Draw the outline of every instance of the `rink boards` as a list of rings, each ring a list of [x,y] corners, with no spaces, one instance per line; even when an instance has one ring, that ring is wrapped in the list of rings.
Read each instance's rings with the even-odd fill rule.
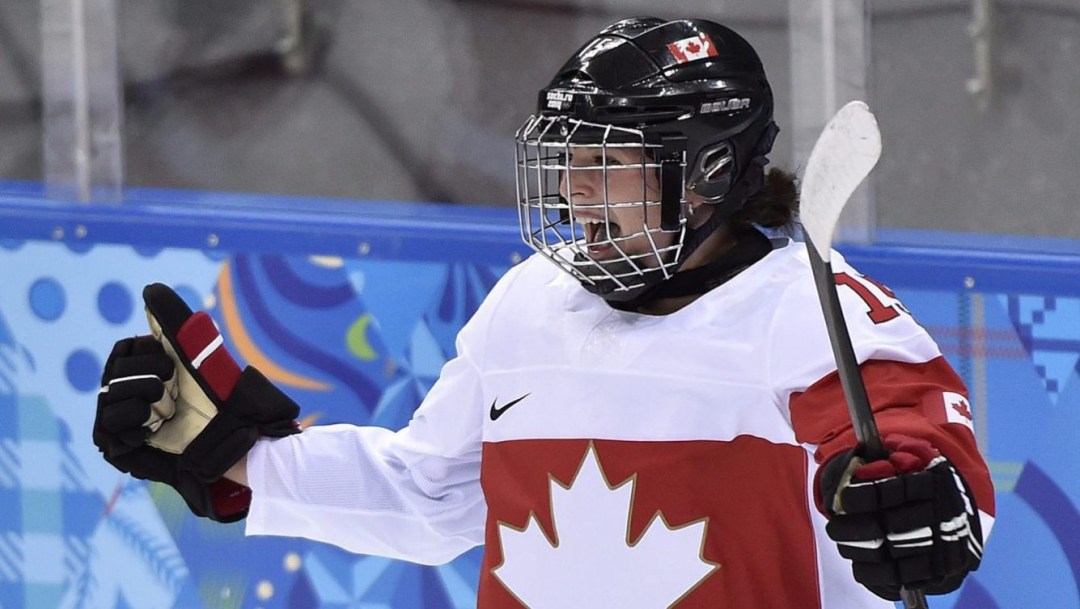
[[[342,422],[401,427],[454,351],[453,337],[503,271],[525,256],[513,209],[145,190],[132,190],[122,206],[62,204],[45,200],[37,184],[0,182],[0,607],[342,607],[381,602],[400,609],[473,607],[479,557],[478,549],[443,567],[426,567],[356,555],[301,539],[244,538],[242,524],[218,525],[193,518],[172,491],[118,474],[101,459],[89,438],[101,366],[114,339],[146,332],[140,297],[142,286],[158,280],[174,286],[190,305],[210,311],[235,355],[259,367],[302,405],[307,424]],[[1080,425],[1080,243],[1066,241],[882,231],[892,243],[840,248],[856,267],[892,288],[931,333],[970,389],[978,439],[992,469],[998,493],[998,517],[982,568],[955,595],[931,598],[933,608],[1080,607],[1077,572],[1080,567],[1080,446],[1075,438]]]

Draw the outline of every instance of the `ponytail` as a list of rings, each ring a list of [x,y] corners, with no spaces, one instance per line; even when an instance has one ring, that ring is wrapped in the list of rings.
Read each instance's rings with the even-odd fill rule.
[[[765,178],[764,185],[734,216],[730,221],[737,234],[750,229],[755,225],[784,232],[789,235],[793,233],[799,206],[798,184],[795,174],[775,167],[769,170]]]

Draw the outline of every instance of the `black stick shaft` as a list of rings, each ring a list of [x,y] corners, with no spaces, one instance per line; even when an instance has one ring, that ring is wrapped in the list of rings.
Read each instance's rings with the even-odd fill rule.
[[[841,307],[831,264],[822,259],[807,235],[807,246],[816,286],[840,379],[857,440],[861,447],[861,456],[868,461],[888,458],[888,451],[884,446],[880,436]],[[922,590],[902,587],[900,591],[905,609],[928,609],[928,603]]]
[[[811,245],[808,249],[817,290],[822,307],[835,361],[857,440],[861,446],[861,456],[870,461],[887,458],[889,452],[883,447],[846,324],[840,303],[831,264],[822,260],[815,248]]]

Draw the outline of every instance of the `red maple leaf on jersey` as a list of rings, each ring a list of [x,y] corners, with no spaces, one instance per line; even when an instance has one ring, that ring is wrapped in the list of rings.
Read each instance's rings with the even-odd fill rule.
[[[958,403],[951,404],[951,407],[962,416],[969,420],[973,420],[973,416],[966,402],[960,402]]]

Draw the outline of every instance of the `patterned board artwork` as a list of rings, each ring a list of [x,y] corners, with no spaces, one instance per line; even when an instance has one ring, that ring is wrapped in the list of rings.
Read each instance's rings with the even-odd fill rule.
[[[171,489],[122,476],[102,460],[89,439],[102,364],[114,339],[146,332],[139,291],[149,282],[168,282],[193,308],[209,310],[238,360],[255,365],[303,406],[304,425],[346,422],[399,428],[405,424],[453,352],[453,337],[505,269],[481,265],[214,252],[101,245],[73,249],[56,243],[0,241],[0,527],[0,608],[325,607],[465,608],[474,606],[480,556],[477,549],[442,567],[426,567],[379,558],[353,555],[332,546],[291,538],[245,538],[242,524],[220,525],[193,517]],[[1076,571],[1080,564],[1080,542],[1070,533],[1080,527],[1080,450],[1072,437],[1080,425],[1080,299],[1044,294],[984,294],[932,291],[892,285],[932,334],[971,389],[979,439],[991,464],[998,490],[999,516],[982,568],[958,593],[933,599],[934,608],[1080,607]]]

